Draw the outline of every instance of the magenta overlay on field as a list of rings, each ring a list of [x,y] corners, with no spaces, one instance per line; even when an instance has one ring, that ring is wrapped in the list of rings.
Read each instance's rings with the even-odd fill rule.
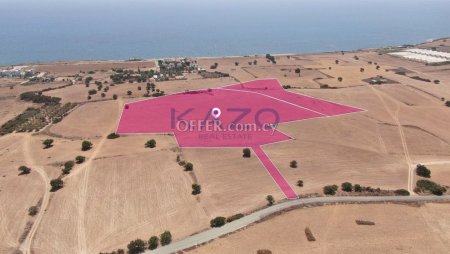
[[[126,104],[123,110],[117,131],[118,134],[145,134],[170,133],[174,134],[180,147],[185,148],[216,148],[220,147],[251,148],[287,198],[294,198],[298,196],[260,146],[264,145],[289,140],[291,137],[277,130],[278,124],[288,122],[360,112],[360,109],[330,102],[284,90],[277,80],[269,79],[265,80],[259,80],[217,88],[193,91],[188,91]],[[212,115],[211,109],[215,109]]]

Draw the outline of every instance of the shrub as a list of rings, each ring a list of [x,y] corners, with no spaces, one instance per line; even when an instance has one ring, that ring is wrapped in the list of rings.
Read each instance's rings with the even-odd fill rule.
[[[439,196],[446,192],[446,188],[432,181],[428,180],[424,179],[426,180],[418,180],[416,183],[416,189],[418,189],[420,191],[428,191],[435,195],[439,195]]]
[[[268,206],[272,206],[274,204],[275,200],[273,196],[271,195],[267,195],[266,199],[268,203]]]
[[[446,101],[445,105],[448,107],[450,107],[450,101]]]
[[[28,174],[31,172],[31,168],[24,166],[20,166],[18,169],[19,173],[20,171],[19,175]]]
[[[410,194],[408,190],[402,189],[398,189],[394,191],[395,194],[401,196],[409,196]]]
[[[267,249],[259,249],[261,250],[257,250],[256,254],[272,254],[272,251],[271,251]]]
[[[57,178],[55,179],[54,179],[50,181],[51,189],[51,190],[49,191],[54,192],[62,188],[64,184],[62,179],[58,178]]]
[[[90,94],[91,96],[96,94],[97,92],[98,91],[94,89],[90,89],[88,92],[89,96]]]
[[[440,82],[440,80],[435,80],[433,81],[435,84],[439,84]]]
[[[201,193],[201,185],[197,184],[192,184],[192,195],[197,195]]]
[[[362,192],[363,189],[361,185],[359,184],[355,184],[354,187],[354,191],[357,192]]]
[[[145,145],[146,148],[155,148],[156,146],[156,141],[153,139],[149,140],[148,140]]]
[[[193,164],[189,162],[184,165],[185,171],[192,171],[193,169]]]
[[[338,190],[338,186],[336,185],[326,185],[328,186],[323,187],[323,193],[326,195],[335,195],[337,190]]]
[[[297,168],[297,161],[296,160],[292,160],[290,163],[290,167],[293,168]]]
[[[220,216],[215,218],[210,221],[210,226],[214,228],[215,227],[220,227],[224,225],[225,225],[226,221],[226,219],[227,218],[223,217]]]
[[[153,250],[157,248],[159,244],[159,238],[156,236],[152,236],[148,241],[148,248],[151,250]]]
[[[118,97],[115,93],[113,96],[114,101],[115,99],[116,101]]]
[[[92,143],[90,141],[86,141],[86,140],[82,142],[82,146],[81,150],[83,151],[87,151],[91,149],[92,147]]]
[[[339,82],[342,82],[343,80],[343,78],[341,77],[339,77],[337,78]]]
[[[129,254],[137,254],[141,253],[145,251],[145,243],[144,241],[140,239],[135,239],[137,240],[132,241],[127,245],[128,251]]]
[[[86,158],[87,157],[82,156],[78,156],[75,158],[75,162],[78,164],[80,164],[84,162]]]
[[[39,211],[39,207],[35,206],[31,206],[28,210],[28,214],[31,216],[32,216],[36,215]]]
[[[54,140],[52,139],[47,139],[43,141],[42,144],[44,145],[44,149],[46,149],[52,147],[53,145]]]
[[[248,158],[251,157],[251,152],[249,148],[244,148],[243,151],[243,156],[244,158]]]
[[[423,177],[429,178],[431,176],[431,172],[426,166],[419,164],[416,167],[416,174]]]
[[[227,223],[231,222],[235,220],[237,220],[245,216],[243,215],[245,214],[239,213],[234,215],[233,215],[229,217],[227,217],[226,221]]]
[[[352,184],[348,182],[345,182],[341,184],[341,187],[342,191],[349,192],[350,192],[354,189],[353,188]]]
[[[132,91],[127,91],[127,95],[130,96],[132,95]]]
[[[308,241],[316,241],[316,240],[309,227],[306,227],[305,230],[305,234]]]
[[[303,180],[298,180],[297,182],[297,186],[302,187],[304,186],[304,184]]]
[[[162,246],[164,246],[170,244],[172,240],[172,236],[170,232],[171,231],[167,231],[163,232],[160,236],[160,242]]]
[[[369,226],[375,225],[375,223],[371,221],[359,220],[355,220],[355,223],[358,225],[371,225]]]
[[[115,133],[110,133],[107,137],[107,139],[115,139],[120,137],[120,135]]]

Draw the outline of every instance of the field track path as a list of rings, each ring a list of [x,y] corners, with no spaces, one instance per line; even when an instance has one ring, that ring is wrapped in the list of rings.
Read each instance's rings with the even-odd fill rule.
[[[38,213],[36,217],[32,227],[27,236],[21,245],[20,250],[25,254],[31,254],[31,244],[37,230],[40,224],[44,214],[47,208],[49,203],[50,193],[50,182],[49,178],[47,174],[40,166],[35,163],[30,146],[31,140],[31,135],[26,135],[23,139],[23,145],[24,157],[26,164],[39,174],[42,178],[44,182],[44,195],[42,199],[42,203]]]
[[[85,216],[88,191],[90,167],[100,151],[107,139],[107,135],[115,130],[116,126],[116,122],[114,125],[109,128],[111,130],[107,133],[103,133],[102,137],[98,143],[94,147],[94,151],[89,157],[77,171],[81,175],[81,179],[79,185],[79,190],[77,196],[78,203],[78,207],[77,234],[78,234],[77,241],[77,253],[88,253],[87,243],[86,239]],[[119,114],[120,114],[124,103],[120,97],[117,101],[118,110]],[[117,119],[119,119],[120,115],[118,115]]]
[[[394,121],[398,128],[399,133],[404,153],[406,162],[408,169],[408,179],[407,188],[411,195],[416,195],[413,191],[414,187],[413,188],[414,171],[412,165],[412,161],[410,156],[408,147],[402,125],[399,119],[400,105],[398,101],[391,97],[381,93],[379,90],[369,85],[371,89],[377,96],[380,100],[388,113]],[[390,109],[385,100],[384,97],[386,97],[396,104],[395,113]]]

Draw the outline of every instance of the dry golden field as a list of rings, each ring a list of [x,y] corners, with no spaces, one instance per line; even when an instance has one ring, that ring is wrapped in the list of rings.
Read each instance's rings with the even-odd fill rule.
[[[0,230],[1,234],[0,253],[14,253],[17,249],[27,253],[96,253],[125,248],[128,242],[137,238],[145,239],[169,229],[176,240],[208,228],[211,218],[249,212],[266,205],[265,197],[270,194],[279,202],[284,196],[257,158],[243,159],[241,149],[179,149],[173,135],[133,135],[112,139],[105,138],[116,129],[124,103],[144,99],[145,83],[127,83],[111,86],[112,68],[141,69],[155,68],[155,61],[129,62],[102,61],[39,64],[35,69],[51,73],[57,77],[55,82],[23,85],[23,80],[0,79],[0,123],[4,124],[30,107],[39,107],[39,104],[21,101],[18,96],[24,92],[55,88],[42,94],[62,98],[62,103],[73,102],[79,103],[62,121],[50,124],[38,132],[6,134],[0,137]],[[288,56],[276,56],[277,64],[270,63],[262,56],[197,59],[199,66],[209,71],[213,63],[218,63],[217,71],[229,73],[230,77],[204,79],[196,73],[185,73],[186,79],[156,82],[156,88],[169,93],[216,87],[257,79],[276,78],[284,85],[291,85],[290,91],[365,109],[362,113],[282,124],[278,128],[296,140],[263,146],[264,150],[298,194],[322,193],[323,186],[347,181],[386,190],[405,189],[412,191],[418,178],[414,173],[415,164],[422,163],[432,169],[431,180],[450,186],[450,111],[441,99],[450,100],[450,69],[446,66],[428,66],[379,53],[375,50]],[[416,253],[430,251],[443,254],[448,248],[448,205],[430,204],[419,207],[380,205],[330,206],[289,212],[193,251],[197,253],[254,253],[258,249],[270,249],[276,253],[309,252],[317,253],[358,252]],[[49,192],[49,181],[60,176],[63,164],[79,155],[87,157],[84,163],[75,165],[70,174],[63,177],[64,187],[56,192]],[[109,89],[102,98],[100,90],[88,100],[88,91],[95,88],[93,82],[87,88],[82,80],[89,75]],[[371,86],[362,80],[380,75],[396,83]],[[305,242],[304,226],[309,226],[319,240],[314,243]],[[176,157],[194,164],[194,171],[190,174],[177,164]],[[356,226],[354,220],[360,217],[375,221],[375,227]],[[41,199],[42,211],[33,217],[28,215],[28,208],[37,204]],[[202,193],[197,196],[190,195],[192,183],[201,183]],[[31,174],[18,176],[17,168],[22,165],[31,167]],[[81,152],[82,140],[92,141],[93,149]],[[158,143],[155,149],[144,148],[145,142],[152,138]],[[42,140],[54,139],[53,148],[43,149]],[[412,79],[411,76],[440,80],[439,84]],[[396,74],[393,70],[400,67],[410,70],[406,75]],[[290,160],[298,161],[298,168],[289,168]],[[296,187],[297,180],[304,180],[304,187]],[[35,222],[29,231],[25,229],[28,222]],[[297,67],[301,69],[300,76],[294,72]]]

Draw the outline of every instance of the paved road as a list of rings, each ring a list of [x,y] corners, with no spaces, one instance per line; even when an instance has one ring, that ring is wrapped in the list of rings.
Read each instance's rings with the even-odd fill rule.
[[[267,216],[286,209],[300,205],[315,204],[340,203],[363,202],[371,203],[378,202],[405,202],[428,201],[450,201],[450,195],[443,196],[370,196],[348,197],[327,197],[307,198],[292,200],[259,210],[240,219],[227,224],[219,228],[213,228],[174,242],[169,245],[154,250],[145,252],[148,254],[167,254],[176,252],[217,238],[223,235],[236,231],[262,219]]]

